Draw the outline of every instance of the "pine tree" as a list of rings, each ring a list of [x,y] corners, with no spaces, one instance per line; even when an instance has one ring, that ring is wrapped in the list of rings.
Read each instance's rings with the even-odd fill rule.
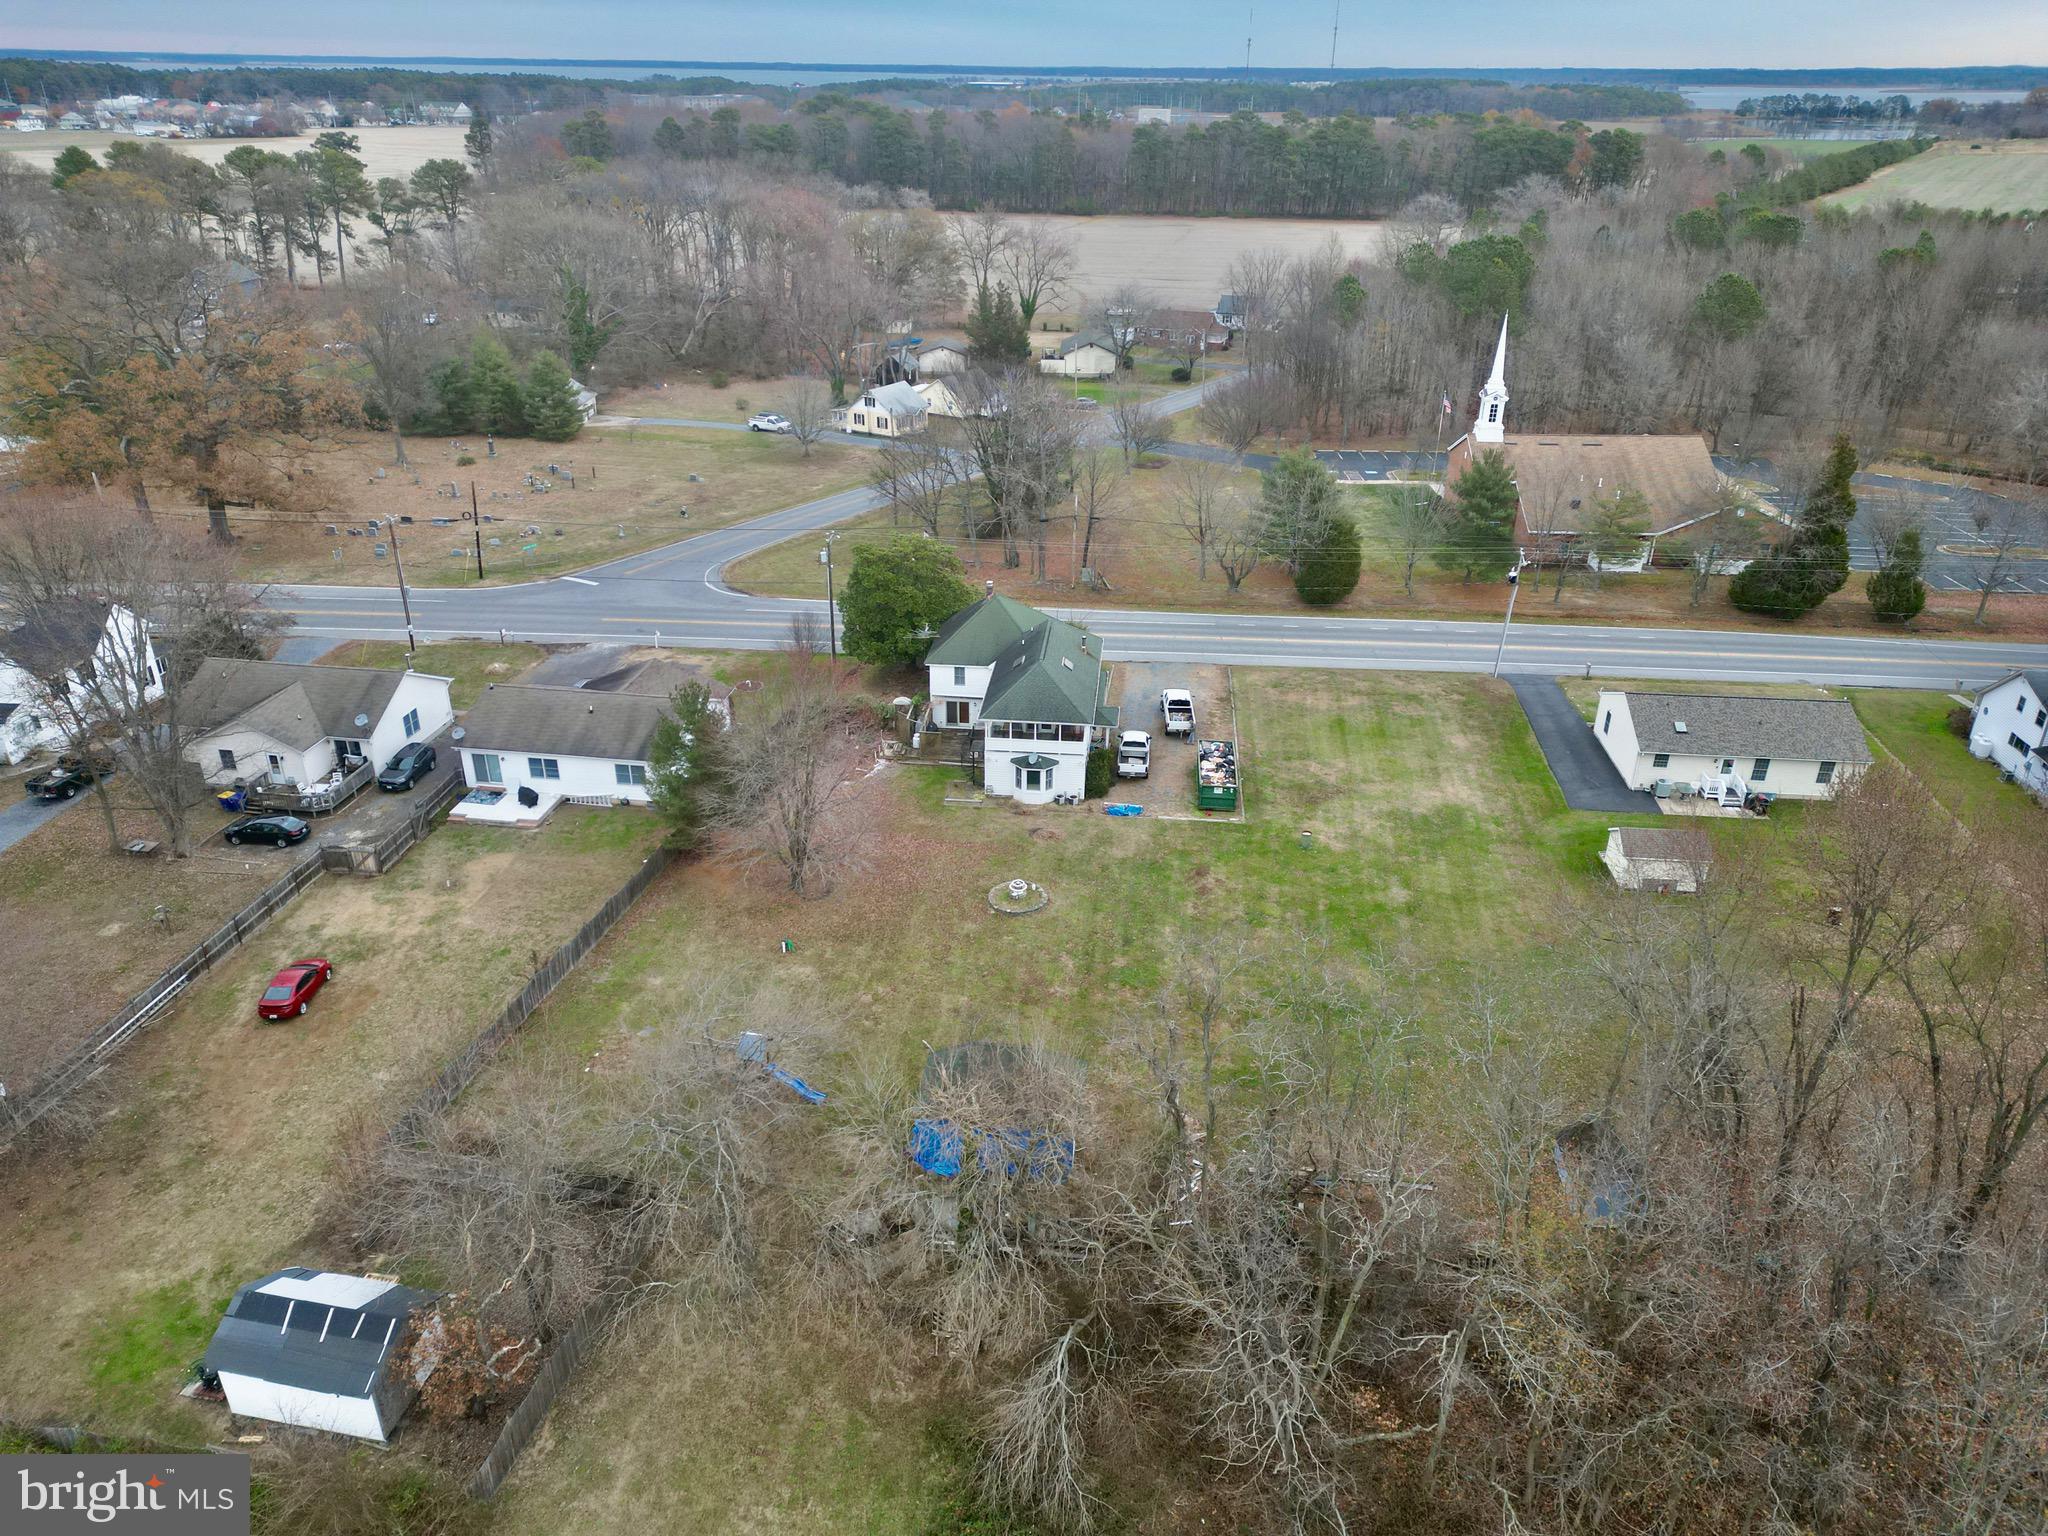
[[[730,781],[731,763],[725,718],[712,707],[708,690],[700,683],[686,683],[671,698],[670,712],[657,726],[649,751],[652,773],[649,785],[650,806],[667,824],[669,845],[686,851],[699,847],[718,797]]]
[[[1295,576],[1296,591],[1303,601],[1315,606],[1331,606],[1349,596],[1359,583],[1362,566],[1362,546],[1358,527],[1349,515],[1339,511],[1325,523],[1321,538],[1303,559]]]
[[[966,322],[970,361],[981,367],[1000,369],[1027,362],[1031,356],[1028,331],[1007,285],[998,284],[992,292],[985,284],[978,290],[974,308]]]
[[[1918,615],[1925,606],[1927,590],[1920,574],[1924,558],[1922,536],[1918,528],[1907,528],[1893,541],[1882,567],[1870,580],[1867,587],[1867,597],[1876,618],[1881,622],[1904,623]]]
[[[525,394],[519,376],[503,346],[487,335],[479,335],[472,346],[469,374],[475,413],[474,426],[502,436],[520,436],[526,434]]]
[[[672,115],[665,116],[652,134],[652,147],[660,157],[681,159],[686,155],[687,141],[683,128]]]
[[[1475,458],[1451,488],[1450,519],[1443,546],[1433,557],[1442,570],[1461,572],[1465,580],[1499,577],[1514,564],[1517,552],[1514,527],[1520,496],[1503,453],[1491,448]]]
[[[1339,489],[1331,475],[1309,449],[1303,448],[1283,453],[1270,468],[1262,471],[1258,511],[1261,551],[1298,572],[1308,555],[1322,546],[1330,525],[1341,517]]]
[[[1586,531],[1587,549],[1594,558],[1594,588],[1598,591],[1602,566],[1630,563],[1640,552],[1642,536],[1649,527],[1649,506],[1642,494],[1631,487],[1622,487],[1613,498],[1599,498],[1592,508]]]
[[[532,436],[551,441],[566,441],[576,436],[585,424],[575,386],[563,361],[551,351],[543,350],[535,355],[529,367],[525,388],[524,409],[527,429]]]

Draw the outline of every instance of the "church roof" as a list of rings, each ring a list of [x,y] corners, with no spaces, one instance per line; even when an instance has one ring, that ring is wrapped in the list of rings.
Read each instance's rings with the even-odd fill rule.
[[[1590,522],[1595,501],[1616,497],[1625,486],[1641,493],[1650,508],[1646,534],[1663,535],[1711,515],[1718,477],[1704,439],[1697,435],[1559,434],[1510,434],[1497,446],[1512,470],[1520,499],[1519,533],[1528,538],[1583,532]],[[1454,447],[1447,473],[1452,482],[1483,447],[1467,439]]]

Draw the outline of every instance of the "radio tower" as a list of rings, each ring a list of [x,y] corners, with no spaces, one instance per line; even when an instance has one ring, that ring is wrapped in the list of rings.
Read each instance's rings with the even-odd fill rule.
[[[1245,49],[1245,66],[1248,73],[1251,67],[1252,38],[1255,6],[1248,6],[1247,23],[1247,35]]]
[[[1341,0],[1333,0],[1333,18],[1331,42],[1330,67],[1333,72],[1336,68],[1337,52],[1338,30],[1341,11]]]

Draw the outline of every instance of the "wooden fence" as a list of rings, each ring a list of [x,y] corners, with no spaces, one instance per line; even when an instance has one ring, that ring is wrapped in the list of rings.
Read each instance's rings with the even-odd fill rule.
[[[322,873],[322,860],[317,855],[302,860],[134,997],[105,1025],[61,1062],[41,1074],[23,1095],[0,1099],[0,1151],[62,1100],[97,1074],[114,1054],[165,1010],[192,982],[212,968]]]
[[[376,875],[388,872],[411,848],[431,831],[438,820],[468,789],[459,772],[444,779],[429,798],[416,807],[404,822],[375,843],[365,847],[323,845],[320,854],[322,867],[338,873]]]
[[[657,849],[581,928],[535,971],[521,990],[461,1054],[449,1062],[387,1131],[387,1143],[416,1139],[427,1120],[449,1107],[575,966],[633,904],[655,878],[673,862],[676,854],[665,848]]]

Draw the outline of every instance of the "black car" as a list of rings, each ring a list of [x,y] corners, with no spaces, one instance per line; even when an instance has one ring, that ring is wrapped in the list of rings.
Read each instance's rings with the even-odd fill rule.
[[[409,789],[436,767],[436,754],[433,746],[416,742],[407,744],[396,752],[378,776],[379,788],[386,791],[403,791]]]
[[[303,841],[310,833],[310,824],[296,817],[278,814],[244,816],[229,824],[223,834],[228,844],[239,845],[245,842],[265,842],[278,846],[289,846]]]
[[[69,757],[61,759],[51,770],[26,780],[25,789],[29,795],[46,800],[67,800],[92,787],[97,780],[111,775],[113,771],[111,764],[92,764]]]

